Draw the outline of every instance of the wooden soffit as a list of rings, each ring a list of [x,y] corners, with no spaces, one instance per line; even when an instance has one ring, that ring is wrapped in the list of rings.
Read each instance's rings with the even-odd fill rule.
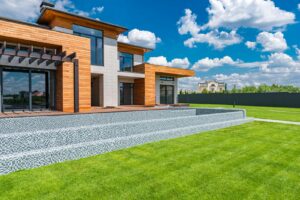
[[[127,29],[123,27],[111,24],[97,20],[77,15],[52,8],[45,8],[42,12],[37,22],[38,24],[47,25],[51,27],[52,28],[56,26],[62,27],[68,29],[72,29],[73,24],[79,25],[95,29],[101,30],[104,32],[104,36],[111,38],[117,38],[119,34],[123,33],[123,32],[127,31]]]
[[[193,70],[178,68],[163,66],[150,64],[146,63],[145,65],[144,63],[145,69],[149,69],[155,73],[160,75],[164,75],[173,76],[180,78],[185,77],[190,77],[195,76],[195,71]]]
[[[119,52],[128,53],[132,54],[143,55],[148,52],[152,51],[152,49],[143,47],[130,44],[119,42],[118,43],[118,50]]]

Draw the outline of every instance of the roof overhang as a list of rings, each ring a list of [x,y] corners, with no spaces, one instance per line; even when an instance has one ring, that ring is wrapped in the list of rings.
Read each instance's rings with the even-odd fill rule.
[[[188,77],[192,77],[195,76],[195,71],[193,70],[178,68],[171,67],[158,65],[148,64],[150,63],[145,63],[145,68],[152,68],[153,71],[155,71],[155,73],[159,75],[163,75],[174,76],[178,78]]]
[[[153,50],[153,49],[145,47],[135,45],[121,42],[118,42],[118,50],[121,52],[136,54],[138,54],[142,55]]]
[[[82,16],[67,12],[63,11],[54,8],[48,7],[44,7],[46,8],[43,8],[39,17],[37,21],[38,24],[48,25],[52,23],[51,22],[55,17],[59,17],[70,20],[74,23],[78,24],[79,25],[87,26],[92,25],[93,27],[97,27],[101,30],[102,29],[108,29],[116,32],[116,34],[120,34],[128,30],[127,28],[117,25],[112,24],[98,20]]]

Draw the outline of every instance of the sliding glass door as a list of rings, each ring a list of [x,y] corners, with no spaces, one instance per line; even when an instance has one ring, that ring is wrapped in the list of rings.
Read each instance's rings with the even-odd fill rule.
[[[26,71],[22,71],[4,70],[3,73],[3,81],[2,85],[3,89],[3,109],[4,111],[13,110],[29,110],[29,73]]]
[[[32,72],[31,75],[31,82],[32,106],[32,110],[40,110],[47,109],[48,107],[48,74],[45,72]]]
[[[27,70],[23,70],[3,69],[2,72],[2,85],[1,83],[2,91],[2,109],[4,112],[19,111],[26,111],[31,110],[31,111],[48,109],[49,105],[48,72],[36,71]]]

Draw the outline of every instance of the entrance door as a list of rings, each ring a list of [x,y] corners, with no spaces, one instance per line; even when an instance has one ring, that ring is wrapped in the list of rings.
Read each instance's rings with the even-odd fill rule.
[[[132,105],[133,103],[133,83],[120,83],[120,105]]]
[[[174,86],[168,85],[160,85],[160,104],[174,104]]]

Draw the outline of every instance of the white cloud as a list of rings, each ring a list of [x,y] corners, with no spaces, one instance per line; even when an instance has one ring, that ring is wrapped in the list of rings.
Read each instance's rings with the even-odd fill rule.
[[[297,57],[297,58],[300,62],[300,50],[297,45],[294,45],[293,47],[295,50]]]
[[[208,8],[209,18],[209,22],[204,26],[211,28],[220,28],[220,27],[232,29],[237,29],[241,27],[250,28],[255,28],[261,30],[272,30],[275,28],[279,28],[295,22],[295,14],[291,12],[288,12],[276,7],[275,3],[271,0],[210,0],[210,7]]]
[[[89,12],[84,11],[76,8],[75,4],[70,0],[56,0],[55,4],[55,8],[61,10],[69,12],[72,12],[79,15],[89,17],[91,13]]]
[[[24,1],[16,0],[0,0],[0,15],[4,17],[12,18],[14,19],[28,21],[32,21],[38,17],[39,13],[39,8],[41,1],[42,0],[22,0]]]
[[[300,2],[298,5],[298,10],[300,10]]]
[[[156,46],[156,44],[161,42],[161,39],[158,37],[152,32],[143,30],[133,29],[128,34],[128,36],[122,35],[122,34],[118,37],[118,41],[131,44],[145,47],[154,49]]]
[[[198,61],[193,65],[192,69],[196,71],[206,72],[214,68],[219,67],[229,66],[241,68],[255,68],[259,69],[264,72],[270,72],[291,71],[300,70],[300,60],[295,60],[290,56],[284,53],[276,52],[268,56],[266,61],[246,62],[243,61],[239,59],[235,60],[228,56],[226,56],[222,58],[214,58],[212,59],[207,57]]]
[[[95,14],[102,13],[104,10],[104,6],[101,6],[97,7],[93,7],[92,9],[92,13]]]
[[[184,42],[185,46],[189,47],[191,48],[196,47],[195,43],[207,43],[211,46],[212,46],[216,49],[222,49],[226,47],[231,45],[240,43],[242,40],[242,38],[234,31],[228,32],[215,30],[204,34],[201,33],[194,36]]]
[[[166,57],[162,56],[157,56],[159,57],[150,57],[148,61],[147,62],[151,64],[156,65],[169,66],[169,64]]]
[[[294,72],[289,71],[265,72],[252,72],[241,74],[235,73],[227,75],[223,74],[218,74],[212,77],[214,80],[225,82],[228,86],[228,88],[232,88],[235,84],[237,87],[252,86],[257,86],[263,84],[268,84],[268,85],[272,84],[289,85],[300,86],[300,80],[299,78],[300,74],[300,70],[296,71],[292,71]]]
[[[187,78],[180,78],[178,82],[178,86],[179,90],[190,90],[194,91],[197,90],[198,86],[198,83],[202,81],[203,80],[199,77],[189,77]]]
[[[216,80],[226,82],[231,89],[235,85],[238,87],[253,85],[268,84],[274,84],[289,85],[300,86],[300,78],[299,80],[300,72],[300,62],[295,60],[287,54],[281,53],[272,53],[268,58],[267,62],[257,62],[257,64],[261,66],[258,71],[245,73],[241,74],[235,73],[227,75],[223,74],[218,74],[212,77]]]
[[[197,17],[195,14],[194,15],[190,9],[185,9],[185,16],[181,17],[179,21],[177,23],[180,27],[178,29],[179,33],[182,35],[190,33],[193,36],[199,35],[198,34],[201,29],[199,25],[198,25],[196,21]]]
[[[166,57],[162,56],[157,56],[159,57],[150,57],[148,61],[148,63],[156,65],[168,66],[170,67],[181,68],[185,69],[189,68],[190,64],[188,58],[182,58],[184,59],[178,58],[176,58],[169,62],[168,62]]]
[[[189,58],[182,58],[184,59],[176,58],[172,60],[170,66],[173,67],[178,68],[182,68],[186,69],[189,68],[190,64],[189,60],[187,59]]]
[[[198,71],[206,72],[213,68],[220,67],[226,65],[234,65],[240,61],[234,61],[231,57],[227,56],[226,56],[222,58],[217,58],[211,59],[207,57],[198,61],[193,65],[192,69]]]
[[[286,41],[282,32],[271,33],[267,32],[261,32],[257,37],[257,43],[262,45],[264,53],[265,52],[281,52],[287,49],[288,47]]]
[[[247,41],[245,44],[248,48],[254,50],[256,47],[256,42]]]
[[[178,27],[178,31],[180,35],[190,34],[192,38],[190,38],[184,42],[184,45],[190,48],[196,47],[196,43],[207,43],[217,49],[222,49],[227,46],[240,43],[243,39],[233,30],[229,32],[224,31],[220,31],[216,29],[209,31],[205,33],[201,33],[201,27],[197,24],[196,19],[197,21],[197,17],[195,14],[194,15],[190,9],[186,9],[185,12],[185,16],[181,17],[179,21],[177,23]]]
[[[43,0],[0,0],[0,14],[1,16],[15,19],[25,21],[32,21],[36,20],[40,13],[40,5],[42,1]],[[100,13],[100,11],[103,11],[104,7],[97,7],[93,8],[90,12],[84,11],[76,8],[75,4],[70,0],[56,0],[55,3],[55,8],[61,10],[75,13],[79,15],[85,16],[89,16],[92,14]]]
[[[238,29],[243,27],[246,28],[253,28],[266,31],[277,29],[282,29],[289,24],[295,23],[295,14],[278,8],[272,0],[209,0],[210,6],[207,10],[209,15],[209,19],[207,23],[203,25],[199,25],[197,22],[197,15],[193,13],[190,9],[185,9],[185,15],[181,17],[177,23],[179,34],[184,35],[188,34],[192,36],[183,43],[190,48],[196,47],[195,43],[207,43],[217,49],[222,49],[228,46],[240,43],[242,41],[242,37],[237,34]],[[248,43],[248,48],[254,49],[254,43]]]

